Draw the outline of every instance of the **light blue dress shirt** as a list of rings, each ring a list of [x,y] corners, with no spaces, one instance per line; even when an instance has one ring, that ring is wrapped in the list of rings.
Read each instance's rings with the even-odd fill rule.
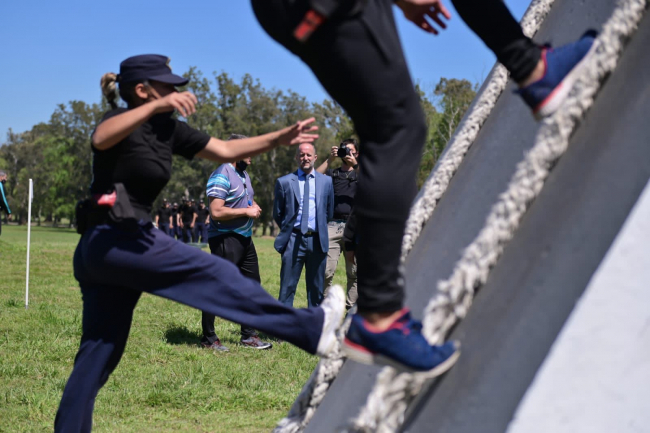
[[[315,176],[312,170],[312,173],[308,175],[310,192],[309,197],[309,214],[308,229],[311,231],[316,231],[316,197]],[[302,219],[303,205],[303,198],[306,174],[300,169],[298,169],[299,192],[300,196],[298,197],[299,207],[298,215],[294,227],[300,228]]]

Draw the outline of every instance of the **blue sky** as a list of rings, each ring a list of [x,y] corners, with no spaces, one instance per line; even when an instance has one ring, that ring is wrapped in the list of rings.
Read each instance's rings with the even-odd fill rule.
[[[313,101],[322,101],[327,95],[308,69],[298,60],[268,37],[258,25],[247,0],[198,0],[181,2],[165,0],[114,0],[107,2],[72,0],[22,0],[1,2],[0,11],[0,106],[0,143],[4,142],[9,128],[21,133],[39,122],[46,122],[58,104],[78,99],[90,103],[100,101],[99,79],[104,72],[118,71],[120,61],[132,55],[150,53],[167,55],[175,72],[181,73],[194,65],[207,76],[224,71],[237,79],[247,72],[260,80],[264,87],[295,91]],[[436,37],[425,33],[403,19],[400,11],[396,11],[398,25],[413,78],[430,91],[441,77],[483,81],[496,60],[478,38],[470,32],[447,1],[453,15],[448,30]],[[518,20],[523,14],[530,0],[508,0],[507,4]]]

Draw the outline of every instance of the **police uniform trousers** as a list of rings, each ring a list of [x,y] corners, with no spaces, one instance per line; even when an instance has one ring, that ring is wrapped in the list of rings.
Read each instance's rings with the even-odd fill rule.
[[[196,242],[194,238],[194,229],[190,227],[189,223],[188,225],[184,225],[181,229],[182,235],[182,242],[185,243]]]
[[[171,236],[171,231],[170,226],[167,222],[167,224],[163,223],[159,223],[158,228],[164,233]]]
[[[315,353],[322,328],[324,318],[323,309],[295,309],[282,305],[263,289],[258,282],[243,276],[235,265],[226,260],[178,242],[153,227],[151,222],[119,226],[104,224],[89,228],[81,238],[74,255],[74,274],[80,285],[83,302],[82,337],[72,373],[65,387],[55,422],[55,432],[91,432],[92,413],[96,395],[120,360],[127,341],[134,309],[143,291],[202,310],[230,321],[251,327],[286,341],[310,353]]]
[[[207,226],[205,223],[200,223],[196,222],[194,228],[194,236],[195,242],[208,243],[208,239]]]

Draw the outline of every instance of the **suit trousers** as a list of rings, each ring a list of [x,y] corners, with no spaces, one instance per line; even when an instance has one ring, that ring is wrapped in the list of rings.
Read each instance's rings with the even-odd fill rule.
[[[304,43],[298,42],[291,34],[309,9],[309,0],[251,0],[258,20],[268,34],[300,58],[309,66],[326,90],[350,115],[360,139],[361,149],[359,183],[355,204],[358,220],[358,307],[361,312],[389,312],[399,310],[404,302],[404,280],[399,268],[402,238],[410,207],[417,191],[415,175],[418,170],[426,133],[425,119],[406,64],[394,21],[392,0],[369,0],[361,13],[351,17],[342,16],[328,20]],[[518,69],[512,73],[521,74],[535,66],[539,56],[538,49],[527,39],[500,0],[455,0],[454,4],[461,8],[470,25],[478,27],[483,37],[498,31],[501,37],[488,40],[488,45],[499,52],[496,56],[510,63],[505,66]],[[523,65],[515,65],[523,57]]]
[[[135,306],[143,292],[166,298],[259,330],[289,342],[310,353],[315,353],[322,329],[324,317],[322,309],[295,309],[284,306],[265,291],[258,282],[243,276],[235,265],[224,259],[176,241],[153,227],[150,222],[115,225],[101,225],[89,228],[81,238],[74,255],[74,274],[81,287],[83,306],[81,343],[55,419],[55,432],[91,432],[92,414],[96,396],[120,361],[127,341]]]
[[[304,266],[308,306],[313,308],[321,304],[323,297],[323,287],[327,253],[322,251],[318,235],[306,236],[295,232],[292,232],[286,247],[281,256],[281,265],[279,301],[286,306],[292,307],[298,283]]]
[[[335,220],[328,223],[329,246],[327,257],[327,261],[325,273],[325,279],[324,283],[325,287],[324,296],[327,296],[327,292],[331,286],[338,264],[341,253],[346,253],[343,238],[343,233],[345,228],[346,222],[342,220]],[[358,296],[357,289],[357,267],[355,262],[348,260],[347,256],[343,254],[345,262],[347,282],[347,291],[346,308],[349,309],[356,304]]]
[[[252,238],[243,236],[235,233],[230,233],[210,238],[209,243],[211,253],[215,255],[223,258],[236,265],[243,276],[251,279],[259,283],[261,282],[258,259],[255,247]],[[215,315],[203,311],[202,314],[202,330],[203,336],[201,342],[211,344],[218,340],[214,327],[215,319]],[[241,339],[243,340],[257,334],[253,328],[241,325]]]

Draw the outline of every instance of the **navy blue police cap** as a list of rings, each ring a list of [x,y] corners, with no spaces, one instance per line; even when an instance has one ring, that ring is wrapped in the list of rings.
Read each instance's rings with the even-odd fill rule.
[[[149,54],[130,57],[120,63],[120,71],[118,80],[120,83],[139,82],[146,80],[151,80],[174,85],[175,86],[182,86],[187,84],[190,80],[172,73],[172,70],[169,65],[170,60],[167,56]]]

